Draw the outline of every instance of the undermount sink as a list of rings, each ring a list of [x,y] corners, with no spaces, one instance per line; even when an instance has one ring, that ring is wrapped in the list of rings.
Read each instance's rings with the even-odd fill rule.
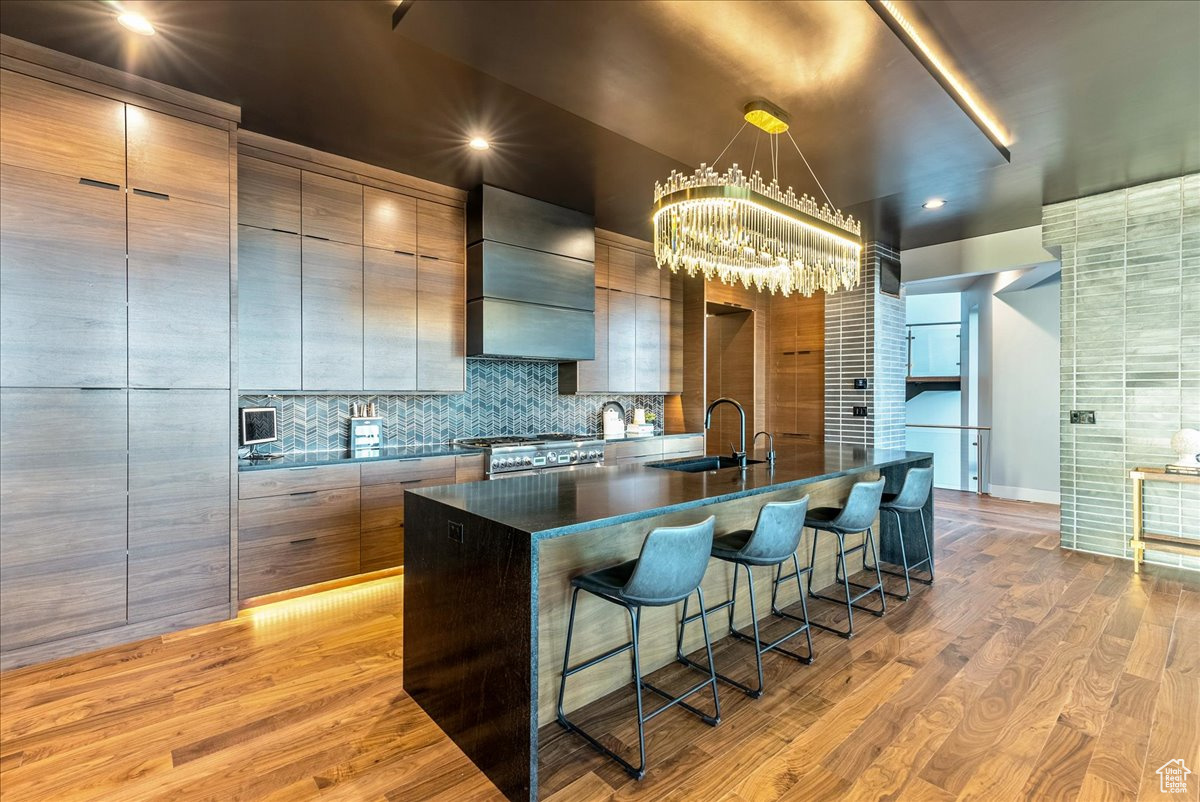
[[[739,461],[732,456],[708,456],[700,458],[691,457],[661,462],[647,463],[645,467],[693,473],[697,473],[739,467]],[[763,460],[746,459],[747,465],[762,464]]]

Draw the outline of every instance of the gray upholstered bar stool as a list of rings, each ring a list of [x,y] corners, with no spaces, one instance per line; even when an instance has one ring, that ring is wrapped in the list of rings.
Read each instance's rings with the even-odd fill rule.
[[[709,665],[704,671],[708,678],[678,696],[672,696],[642,679],[639,644],[639,630],[642,607],[670,606],[695,594],[703,611],[704,601],[701,583],[710,558],[715,519],[711,516],[702,522],[690,526],[656,528],[648,534],[637,559],[574,578],[571,608],[557,708],[557,721],[567,730],[578,734],[594,747],[615,760],[635,779],[643,779],[646,768],[644,723],[676,704],[701,718],[705,723],[715,726],[721,720],[718,692],[706,617],[701,617]],[[633,678],[636,691],[640,766],[635,767],[568,719],[563,708],[567,677],[632,649],[633,658]],[[569,664],[577,599],[581,590],[625,608],[632,624],[632,638],[629,642],[573,667]],[[712,689],[714,712],[711,717],[683,700],[710,685]],[[667,698],[667,703],[647,715],[643,711],[642,688]]]
[[[898,548],[901,558],[902,571],[879,568],[883,573],[904,578],[906,589],[904,594],[885,592],[901,600],[907,600],[911,594],[911,579],[927,584],[932,584],[934,579],[932,548],[922,510],[932,491],[933,467],[909,468],[906,474],[900,490],[897,494],[883,494],[880,506],[881,514],[885,512],[895,514]],[[925,556],[916,562],[909,562],[905,544],[902,523],[903,515],[916,513],[920,521],[925,547]],[[913,574],[913,570],[928,564],[929,579],[924,579]]]
[[[754,530],[738,530],[716,538],[712,547],[712,557],[734,565],[731,598],[727,601],[689,617],[685,603],[677,644],[677,660],[701,670],[705,668],[687,658],[683,651],[684,630],[687,624],[706,614],[728,608],[730,635],[754,643],[757,672],[757,687],[753,688],[718,672],[717,677],[755,698],[761,697],[764,686],[762,655],[768,651],[775,650],[806,664],[812,663],[813,651],[805,593],[800,577],[811,568],[801,569],[796,556],[810,498],[806,496],[798,501],[767,503],[761,507]],[[752,566],[776,568],[772,593],[772,612],[776,617],[790,619],[802,625],[764,646],[760,636],[753,580]],[[753,634],[752,638],[734,627],[739,570],[745,566],[749,594]],[[799,589],[803,618],[782,611],[776,606],[778,584],[794,577]],[[784,649],[779,645],[802,633],[806,635],[807,656]],[[783,578],[783,566],[789,559],[793,562],[794,572]]]
[[[853,485],[845,506],[841,508],[825,507],[809,510],[804,523],[814,531],[810,568],[815,566],[818,532],[828,532],[836,535],[838,551],[835,578],[845,588],[845,600],[812,592],[810,579],[810,597],[846,605],[848,616],[848,629],[842,630],[813,621],[812,625],[850,639],[854,635],[853,614],[855,608],[881,617],[886,611],[886,602],[874,542],[872,528],[879,509],[885,480],[881,478],[870,482],[859,482]],[[846,555],[862,550],[865,568],[865,551],[868,547],[872,551],[877,582],[870,586],[849,582]],[[878,592],[882,609],[875,610],[856,603],[874,592]],[[849,549],[845,548],[845,536],[864,533],[863,542]],[[851,586],[860,592],[852,596]]]

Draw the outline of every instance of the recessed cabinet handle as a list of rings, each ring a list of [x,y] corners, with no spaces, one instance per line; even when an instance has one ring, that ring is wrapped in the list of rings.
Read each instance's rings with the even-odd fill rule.
[[[120,185],[108,182],[100,181],[81,177],[78,182],[82,185],[111,190],[120,190]]]
[[[419,258],[431,260],[436,260],[434,261],[440,260],[440,257],[426,254],[421,254]]]
[[[398,250],[394,250],[394,253],[399,255],[414,256],[416,252],[410,251]]]
[[[300,232],[279,228],[274,227],[270,230],[281,233],[293,234],[297,234]]]
[[[314,491],[301,491],[290,493],[289,496],[294,497],[315,495],[318,491],[312,490]]]
[[[294,471],[306,471],[315,470],[317,466],[301,466],[297,467],[292,467],[287,470]]]
[[[302,544],[316,541],[318,539],[314,536],[312,537],[294,540],[289,541],[289,544],[294,545]]]
[[[166,193],[162,193],[141,189],[135,188],[131,191],[137,195],[163,200],[169,200],[170,196]]]
[[[308,234],[304,234],[305,237],[321,241],[330,241],[330,238],[316,235]]]

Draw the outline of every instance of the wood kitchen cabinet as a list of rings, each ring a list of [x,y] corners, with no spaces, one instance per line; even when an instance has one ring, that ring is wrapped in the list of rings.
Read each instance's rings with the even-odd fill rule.
[[[147,193],[227,208],[230,200],[229,151],[229,131],[128,104],[126,108],[126,142],[128,186],[131,193]]]
[[[135,192],[128,197],[128,334],[129,386],[134,387],[183,388],[228,388],[230,384],[230,335],[231,301],[229,250],[229,209],[175,197],[142,195]]]
[[[609,369],[608,390],[613,392],[633,393],[636,383],[636,294],[611,290],[608,299],[608,353]]]
[[[126,390],[34,389],[6,389],[0,392],[0,638],[6,651],[122,625],[126,622],[127,567],[126,452],[129,438]]]
[[[608,248],[608,288],[636,294],[637,288],[635,258],[633,251],[613,246]]]
[[[126,151],[125,106],[123,102],[4,69],[0,74],[0,157],[6,165],[17,166],[74,179],[105,184],[116,190],[124,189],[126,182]]]
[[[296,234],[301,234],[301,169],[251,157],[242,156],[237,160],[238,178],[238,224]]]
[[[298,235],[240,225],[238,231],[238,325],[240,390],[299,390],[302,382],[302,306],[301,239]]]
[[[375,391],[411,391],[417,389],[417,261],[415,255],[371,247],[363,249],[363,388]]]
[[[824,432],[824,296],[818,293],[810,298],[771,296],[769,310],[767,420],[768,427],[780,438],[805,442],[822,442]]]
[[[364,234],[363,244],[367,247],[415,255],[417,248],[417,200],[411,197],[369,186],[363,186]]]
[[[0,171],[0,305],[4,308],[0,320],[0,384],[12,386],[124,387],[127,379],[126,230],[125,196],[118,187],[92,185],[81,179],[4,164]]]
[[[301,329],[302,389],[319,391],[362,389],[363,382],[363,248],[339,242],[317,240],[306,237],[301,240],[302,325]]]
[[[423,257],[461,263],[465,263],[465,214],[463,208],[424,200],[417,200],[417,252]]]
[[[558,371],[559,393],[607,393],[609,385],[609,291],[598,287],[596,291],[594,316],[595,332],[595,359],[565,363],[560,363]]]
[[[417,385],[419,390],[434,392],[462,392],[465,387],[465,263],[429,257],[422,254],[417,264]]]
[[[129,393],[129,565],[128,620],[136,622],[184,612],[208,609],[215,611],[214,621],[228,612],[230,586],[230,404],[227,390],[134,390]]]
[[[635,372],[633,390],[638,393],[658,393],[663,391],[664,387],[662,376],[662,356],[660,298],[648,295],[635,295]]]
[[[370,572],[403,565],[404,492],[409,489],[456,482],[456,457],[444,456],[419,459],[365,463],[361,467],[361,505],[360,572]]]
[[[356,183],[305,170],[302,174],[302,207],[301,232],[305,237],[361,246],[363,242],[363,199],[362,186]]]

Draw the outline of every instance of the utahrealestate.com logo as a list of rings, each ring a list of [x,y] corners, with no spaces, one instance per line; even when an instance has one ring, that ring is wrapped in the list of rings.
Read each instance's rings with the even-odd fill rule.
[[[1182,759],[1174,759],[1167,762],[1156,771],[1160,779],[1160,792],[1165,793],[1188,793],[1188,776],[1192,774],[1191,770],[1187,768]]]

